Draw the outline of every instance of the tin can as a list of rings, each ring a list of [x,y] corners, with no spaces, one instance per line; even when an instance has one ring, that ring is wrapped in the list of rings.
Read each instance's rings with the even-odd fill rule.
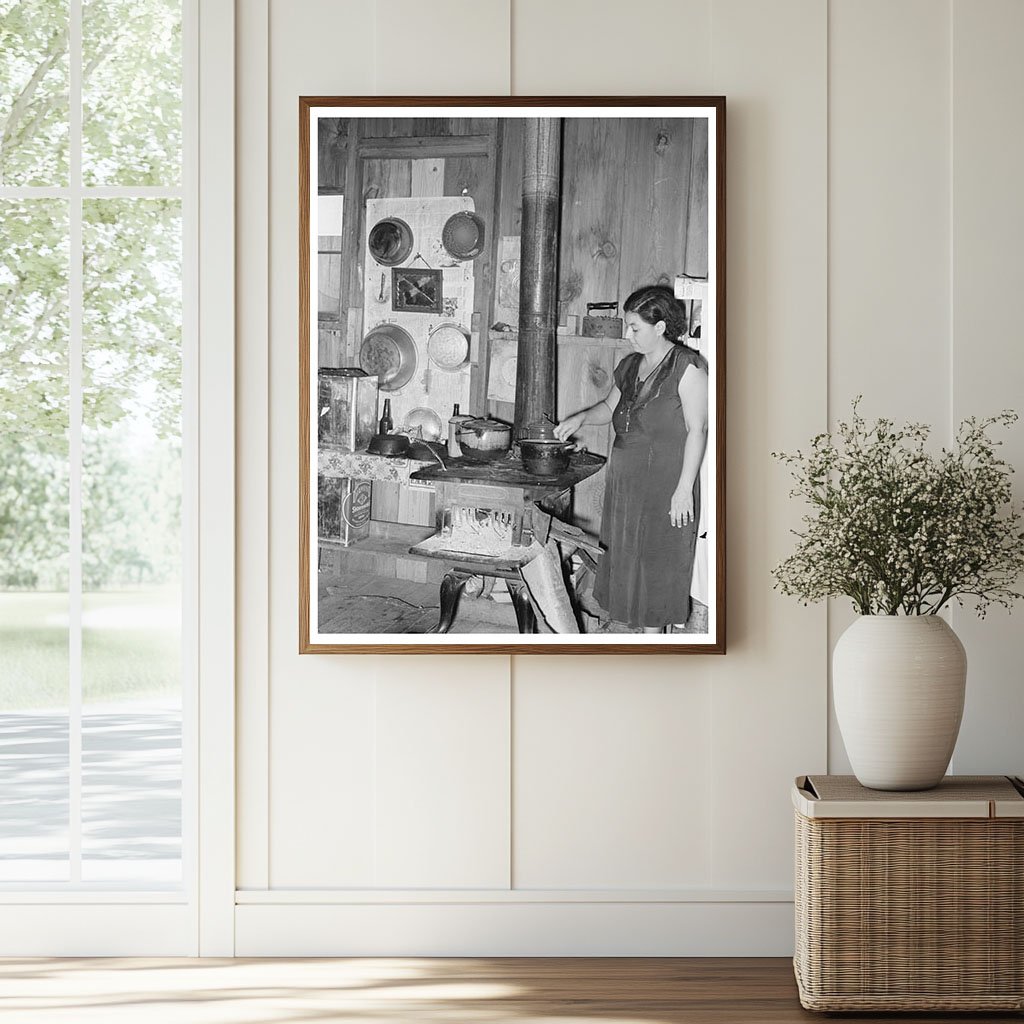
[[[318,535],[321,541],[327,541],[347,547],[369,536],[371,512],[371,483],[366,480],[344,477],[331,477],[319,476],[318,481]]]
[[[343,478],[341,487],[340,528],[339,540],[343,546],[348,546],[369,536],[371,511],[371,486],[369,481],[350,478]]]
[[[318,372],[318,438],[320,442],[337,446],[347,452],[364,450],[377,429],[378,378],[357,367],[332,368],[322,366]]]

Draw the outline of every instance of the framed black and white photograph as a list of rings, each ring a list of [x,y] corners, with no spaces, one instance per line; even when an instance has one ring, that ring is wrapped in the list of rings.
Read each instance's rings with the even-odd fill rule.
[[[723,98],[302,97],[299,104],[300,652],[310,653],[724,653],[725,647],[725,102]]]
[[[391,270],[392,282],[392,310],[398,312],[414,312],[439,315],[443,312],[443,271],[439,269],[400,268],[396,267]]]

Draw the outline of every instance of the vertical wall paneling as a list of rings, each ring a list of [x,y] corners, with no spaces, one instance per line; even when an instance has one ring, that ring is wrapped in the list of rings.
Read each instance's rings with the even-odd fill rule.
[[[426,7],[418,0],[390,0],[374,5],[376,20],[375,40],[377,73],[374,93],[381,95],[506,95],[510,90],[508,37],[511,0],[434,0]]]
[[[851,399],[863,394],[862,411],[866,416],[930,422],[940,443],[948,438],[949,257],[949,7],[926,0],[906,0],[898,5],[881,0],[831,0],[829,12],[829,421],[831,426],[849,417]],[[830,601],[829,650],[854,618],[851,601]],[[830,728],[829,766],[834,772],[850,770],[835,721]]]
[[[350,43],[371,36],[374,14],[371,3],[325,4],[317,0],[270,0],[270,100],[269,153],[245,153],[245,160],[269,160],[269,333],[269,420],[262,436],[269,438],[269,622],[270,673],[269,702],[269,870],[271,887],[321,884],[367,884],[373,864],[364,839],[372,833],[372,749],[364,738],[373,735],[372,696],[374,660],[298,656],[297,485],[298,358],[297,257],[298,231],[297,119],[299,95],[367,94],[373,91],[373,53],[369,47]],[[262,551],[245,549],[239,560],[239,592],[246,592],[251,582],[246,570],[250,560],[265,557]],[[258,632],[241,637],[240,643],[259,642]],[[261,218],[265,209],[257,207],[246,215]],[[240,677],[239,688],[247,693],[250,680]],[[345,61],[338,61],[339,46],[345,47]],[[247,434],[239,439],[244,448],[251,441]]]
[[[728,96],[728,394],[727,405],[728,655],[709,665],[713,720],[712,771],[716,800],[710,824],[714,834],[713,882],[716,887],[776,885],[791,877],[791,814],[787,787],[796,774],[825,768],[826,664],[824,607],[806,608],[771,591],[769,569],[790,547],[799,513],[770,451],[799,445],[826,425],[826,318],[827,130],[826,7],[815,0],[780,0],[767,6],[755,0],[715,0],[711,90]]]
[[[942,436],[948,432],[946,372],[949,331],[949,47],[947,6],[926,0],[831,0],[830,11],[829,109],[830,113],[830,232],[829,401],[831,422],[846,417],[852,397],[864,394],[862,411],[869,416],[916,419],[932,423]]]
[[[198,827],[197,934],[199,956],[231,956],[234,946],[234,890],[236,886],[236,696],[233,684],[236,671],[236,526],[233,512],[237,498],[235,462],[236,438],[234,391],[227,383],[235,380],[236,361],[233,343],[236,330],[235,227],[235,12],[231,0],[213,0],[187,8],[198,17],[199,55],[198,96],[203,98],[189,112],[199,120],[195,140],[198,150],[198,266],[190,285],[197,302],[197,416],[185,420],[199,423],[201,434],[194,480],[197,484],[198,600],[198,700],[192,713],[196,715],[199,779],[196,818]]]
[[[1020,302],[1024,289],[1024,262],[1021,258],[1021,240],[1024,236],[1024,204],[1020,168],[1024,160],[1024,134],[1020,129],[1020,106],[1024,91],[1024,69],[1020,57],[1020,43],[1024,36],[1024,6],[1014,0],[953,0],[952,9],[952,146],[953,220],[951,394],[953,424],[968,416],[985,416],[1009,407],[1024,415],[1024,378]],[[1020,724],[1024,719],[1024,695],[1020,667],[1024,662],[1024,603],[1018,603],[1011,617],[998,608],[980,622],[969,608],[953,610],[953,623],[968,653],[968,683],[964,721],[953,763],[957,773],[1024,773],[1024,750]],[[1024,425],[996,435],[1004,444],[999,454],[1016,467],[1015,500],[1024,499]]]
[[[380,673],[377,683],[375,793],[375,885],[380,888],[507,888],[509,884],[509,687],[506,656],[472,657],[432,658],[430,678],[404,672]]]
[[[614,656],[590,658],[568,673],[557,657],[516,658],[514,708],[514,886],[523,889],[628,889],[642,879],[644,888],[699,887],[711,883],[708,828],[711,795],[710,700],[708,688],[689,676],[677,658]]]
[[[635,0],[629,3],[596,5],[590,0],[514,0],[512,7],[512,84],[514,95],[709,95],[712,15],[717,6],[715,0]]]
[[[786,953],[791,911],[777,899],[791,879],[789,783],[793,775],[826,768],[828,649],[848,615],[843,604],[807,609],[770,591],[770,568],[790,550],[800,511],[770,450],[796,448],[845,412],[851,395],[864,391],[866,413],[929,420],[945,438],[959,417],[1019,403],[1024,385],[1014,302],[1024,284],[1018,250],[1024,224],[1015,171],[1024,155],[1010,116],[1024,87],[1013,44],[1024,32],[1017,0],[900,0],[776,0],[645,0],[600,10],[584,0],[444,0],[424,21],[422,4],[269,0],[269,32],[248,4],[239,16],[238,199],[239,216],[238,879],[266,902],[238,907],[238,952]],[[723,658],[499,658],[298,657],[296,631],[296,107],[299,94],[508,93],[511,81],[519,94],[725,94],[728,99],[728,453],[729,653]],[[996,611],[982,623],[961,612],[954,617],[971,659],[968,708],[954,766],[959,771],[1020,771],[1020,629]],[[725,892],[727,902],[572,902],[563,892],[587,887]],[[442,886],[436,907],[395,894],[345,904],[345,891],[393,885]],[[502,236],[519,233],[517,189],[505,189],[495,218]],[[501,177],[519,180],[517,124],[504,125]],[[457,904],[458,889],[475,884],[502,891],[510,903]],[[334,890],[334,905],[291,906],[294,889]],[[269,131],[256,95],[269,46]],[[438,118],[435,134],[479,133],[479,126]],[[564,894],[528,908],[514,902],[550,885]],[[1017,427],[1003,451],[1021,469],[1023,428]],[[269,234],[260,253],[259,225],[269,205]],[[686,272],[695,273],[692,242],[684,253]],[[835,736],[831,768],[845,767]]]
[[[270,829],[268,796],[269,762],[269,675],[268,652],[269,618],[269,460],[267,420],[270,400],[268,333],[269,303],[269,230],[266,216],[239,216],[236,227],[238,289],[237,318],[238,339],[244,339],[244,357],[237,360],[236,412],[239,434],[236,457],[238,500],[246,514],[237,516],[238,574],[243,585],[238,587],[237,711],[238,819],[236,860],[238,888],[266,888],[269,884],[268,842]],[[239,211],[267,210],[269,200],[268,145],[269,121],[269,45],[267,0],[238,6],[237,15],[238,52],[249,56],[239,62],[237,73],[237,152],[254,156],[238,161],[235,186]]]
[[[363,658],[355,667],[326,656],[301,676],[301,699],[278,692],[272,707],[273,736],[279,739],[279,747],[272,746],[272,829],[270,880],[272,888],[341,887],[367,887],[375,885],[375,862],[376,682],[380,674],[377,658]]]

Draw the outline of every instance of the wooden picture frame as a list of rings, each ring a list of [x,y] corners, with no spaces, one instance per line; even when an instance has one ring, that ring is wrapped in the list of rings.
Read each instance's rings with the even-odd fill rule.
[[[443,311],[443,271],[439,270],[414,267],[393,267],[391,271],[392,283],[392,311],[441,315]]]
[[[725,403],[726,309],[725,98],[715,97],[301,97],[299,103],[299,653],[725,654]],[[509,423],[513,441],[542,434],[546,420],[568,421],[574,405],[595,410],[573,435],[590,450],[571,454],[569,467],[546,476],[515,456],[473,466],[427,435],[482,438],[451,422],[452,409]],[[404,384],[376,397],[375,383],[355,370],[363,337],[384,325],[394,338]],[[368,221],[389,216],[409,223],[414,241],[400,267],[380,266],[366,249]],[[463,210],[475,212],[485,225],[483,253],[465,262],[445,253],[439,234],[448,217]],[[636,518],[659,542],[631,559],[659,582],[647,588],[614,585],[629,562],[613,530]],[[471,337],[469,362],[450,373],[433,367],[425,349],[431,331],[452,323]],[[647,319],[668,304],[621,309],[626,296],[649,284],[669,288],[683,311],[699,310],[699,326]],[[395,306],[395,274],[430,271],[442,290],[427,314]],[[324,194],[345,196],[340,245],[318,252],[317,199]],[[366,444],[388,397],[396,431],[410,436],[410,451]],[[686,632],[640,633],[641,622],[679,614],[680,595],[693,597]],[[687,460],[673,494],[672,532],[661,517],[662,494],[682,460]],[[623,460],[632,441],[648,443],[648,471]],[[612,580],[594,597],[586,585],[603,560]],[[599,494],[608,478],[627,504],[603,506]],[[609,323],[596,321],[587,305],[619,303]],[[612,424],[603,423],[602,393],[620,404]],[[641,381],[670,330],[675,336],[644,385]],[[642,438],[625,418],[626,405],[641,421]],[[696,457],[702,467],[693,484],[692,520],[688,495]],[[688,422],[674,447],[670,431]]]

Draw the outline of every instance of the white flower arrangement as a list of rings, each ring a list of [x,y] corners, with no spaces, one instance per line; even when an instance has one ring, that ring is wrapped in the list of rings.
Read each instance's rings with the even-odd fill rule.
[[[1008,608],[1024,595],[1015,589],[1024,568],[1024,517],[1011,501],[1011,467],[995,455],[1000,443],[987,436],[991,426],[1011,426],[1019,417],[1010,410],[983,419],[967,418],[960,425],[953,448],[933,455],[924,450],[931,428],[914,422],[897,429],[890,420],[880,419],[871,428],[858,413],[859,398],[853,402],[852,422],[839,424],[837,434],[823,433],[814,438],[809,452],[771,454],[789,467],[796,484],[791,494],[808,500],[813,510],[802,518],[806,529],[793,532],[799,540],[796,551],[774,569],[775,589],[808,603],[835,596],[850,596],[858,612],[865,615],[934,615],[952,599],[972,598],[981,618],[993,603]]]

